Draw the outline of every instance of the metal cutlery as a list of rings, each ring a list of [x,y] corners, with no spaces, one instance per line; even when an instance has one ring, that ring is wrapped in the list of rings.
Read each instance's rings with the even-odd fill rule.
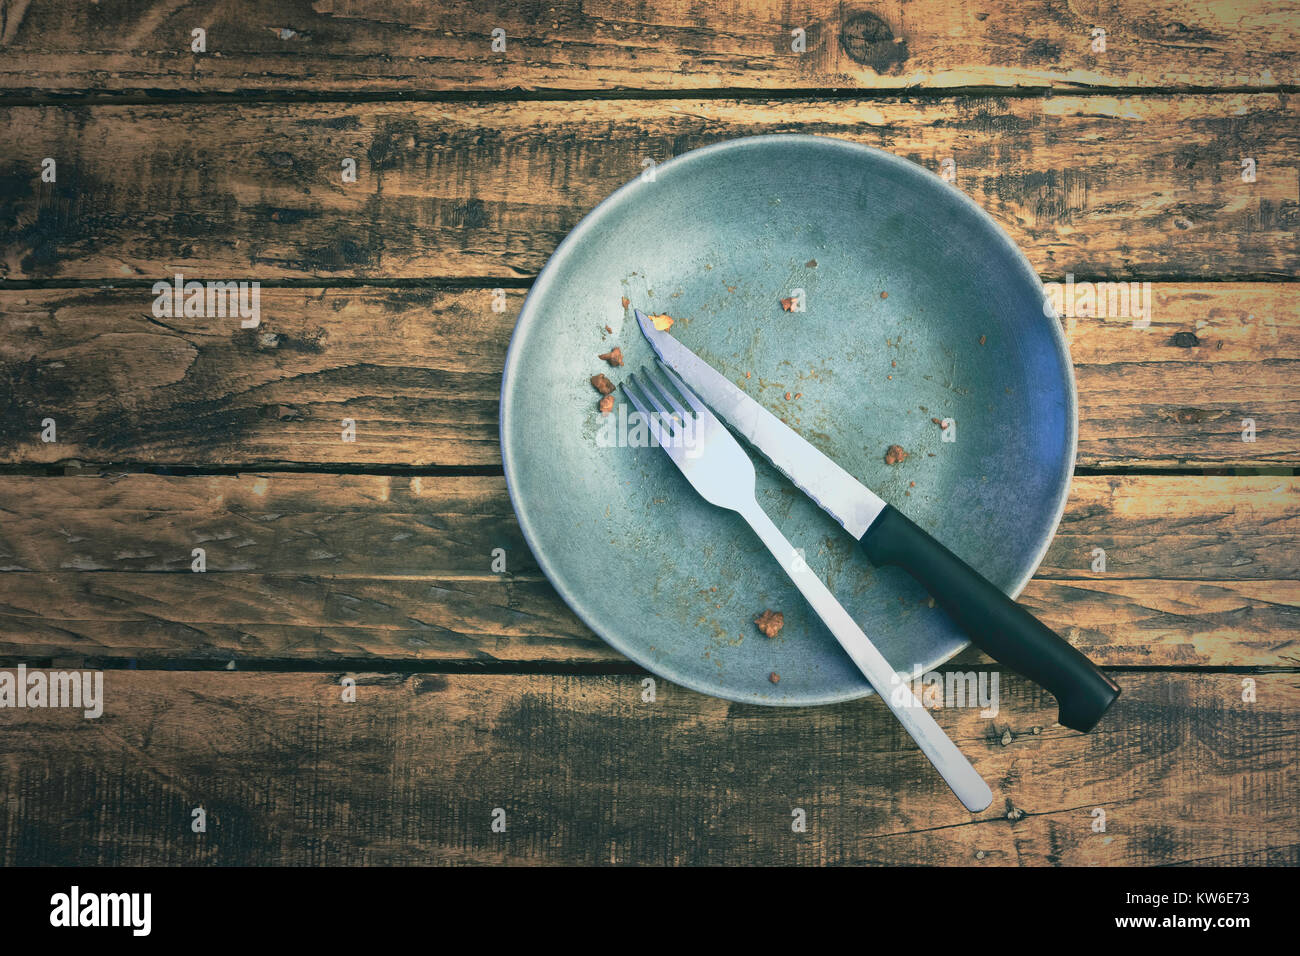
[[[689,384],[713,410],[857,540],[873,565],[896,564],[916,578],[980,648],[997,660],[1048,689],[1058,700],[1060,724],[1084,732],[1092,729],[1120,693],[1119,687],[1082,654],[903,514],[874,493],[667,332],[656,329],[643,311],[635,310],[636,320],[660,360]]]
[[[622,383],[624,393],[646,422],[652,436],[701,496],[715,506],[738,512],[752,528],[892,712],[923,751],[962,803],[973,813],[986,809],[992,801],[992,792],[965,757],[906,685],[902,679],[758,504],[755,495],[755,469],[747,453],[711,411],[677,376],[661,363],[657,373],[644,367]]]

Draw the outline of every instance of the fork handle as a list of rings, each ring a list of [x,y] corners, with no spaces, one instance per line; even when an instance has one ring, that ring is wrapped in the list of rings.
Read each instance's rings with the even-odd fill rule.
[[[809,567],[755,500],[740,513],[778,561],[805,598],[906,730],[967,809],[975,813],[986,809],[992,801],[992,792],[967,759],[896,673],[892,667],[821,580]]]

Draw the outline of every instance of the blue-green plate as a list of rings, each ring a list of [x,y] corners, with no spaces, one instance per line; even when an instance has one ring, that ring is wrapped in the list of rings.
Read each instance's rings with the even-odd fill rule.
[[[673,334],[1007,592],[1017,595],[1043,555],[1062,514],[1072,470],[1077,428],[1073,374],[1060,325],[1043,311],[1043,287],[1025,258],[995,222],[964,194],[921,167],[885,152],[825,137],[780,135],[730,140],[681,155],[619,189],[589,214],[557,248],[526,299],[508,354],[501,398],[501,438],[507,484],[523,531],[544,573],[578,616],[614,648],[657,675],[704,693],[738,701],[790,705],[822,704],[863,696],[871,689],[742,520],[701,500],[661,450],[620,443],[617,412],[601,416],[589,377],[603,371],[614,381],[654,357],[632,318],[631,308],[674,316]],[[916,674],[938,665],[965,647],[968,641],[919,586],[897,568],[873,569],[841,528],[755,453],[759,502],[898,670]],[[786,626],[775,640],[761,635],[752,620],[766,608],[783,612]],[[596,357],[618,345],[628,364],[612,369]],[[896,443],[909,452],[902,464],[886,465],[885,450]],[[780,303],[799,289],[807,311],[786,312]],[[955,420],[947,442],[935,418]]]

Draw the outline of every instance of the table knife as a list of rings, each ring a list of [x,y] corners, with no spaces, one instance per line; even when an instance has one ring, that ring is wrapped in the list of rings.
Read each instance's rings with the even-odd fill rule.
[[[898,565],[918,580],[979,648],[1006,666],[1043,686],[1057,698],[1061,725],[1083,732],[1091,730],[1118,696],[1121,689],[1082,654],[897,509],[878,496],[671,335],[658,329],[641,310],[634,310],[640,329],[660,359],[685,380],[714,412],[855,538],[873,565]]]

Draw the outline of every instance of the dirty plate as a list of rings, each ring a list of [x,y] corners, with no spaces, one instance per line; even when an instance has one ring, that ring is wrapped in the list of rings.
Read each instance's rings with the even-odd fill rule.
[[[1007,592],[1016,595],[1039,563],[1062,513],[1074,458],[1076,414],[1072,370],[1061,330],[1043,311],[1043,289],[1030,265],[999,227],[962,193],[919,166],[881,151],[824,137],[785,135],[733,140],[684,154],[618,190],[582,221],[557,249],[527,297],[509,350],[501,398],[501,440],[508,486],[523,532],[545,574],[581,620],[621,653],[663,678],[728,700],[785,705],[819,704],[863,696],[871,689],[740,517],[705,504],[658,448],[627,447],[637,437],[621,394],[614,415],[601,416],[589,377],[603,371],[613,382],[654,357],[632,318],[632,308],[674,316],[673,334]],[[966,646],[967,640],[919,586],[897,568],[873,569],[843,530],[755,453],[759,502],[898,670],[915,674],[936,666]],[[775,640],[760,634],[752,620],[767,608],[784,612],[786,625]],[[621,346],[627,366],[612,369],[596,356]],[[909,452],[903,463],[886,465],[885,450],[895,443]],[[806,311],[786,312],[780,301],[800,297]],[[934,419],[951,419],[950,442]]]

